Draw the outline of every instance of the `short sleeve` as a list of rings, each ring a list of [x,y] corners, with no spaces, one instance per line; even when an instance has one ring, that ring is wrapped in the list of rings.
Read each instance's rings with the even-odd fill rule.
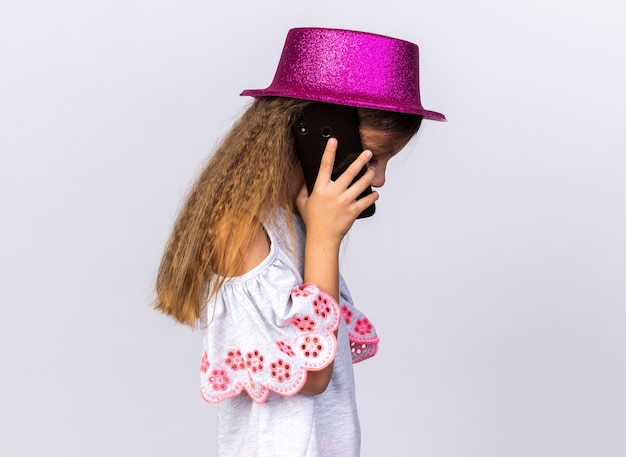
[[[207,317],[204,341],[204,352],[201,364],[201,394],[206,401],[213,403],[238,395],[245,390],[256,403],[263,403],[272,391],[284,396],[289,396],[298,392],[306,381],[307,371],[323,369],[334,360],[337,344],[334,332],[338,327],[342,315],[340,307],[332,297],[313,284],[301,284],[299,273],[279,259],[271,256],[250,274],[228,280],[223,286],[215,299],[210,301],[206,309]]]
[[[342,315],[348,329],[348,333],[353,363],[357,363],[372,357],[377,353],[378,349],[379,338],[373,325],[367,317],[354,306],[352,297],[342,277],[340,284],[340,300]]]

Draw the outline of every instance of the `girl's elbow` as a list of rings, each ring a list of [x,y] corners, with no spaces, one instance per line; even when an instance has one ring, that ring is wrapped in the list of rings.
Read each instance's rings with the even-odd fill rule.
[[[309,371],[307,375],[307,380],[302,388],[300,392],[306,395],[318,395],[323,393],[327,388],[330,382],[332,375],[332,363],[331,366],[319,371]]]

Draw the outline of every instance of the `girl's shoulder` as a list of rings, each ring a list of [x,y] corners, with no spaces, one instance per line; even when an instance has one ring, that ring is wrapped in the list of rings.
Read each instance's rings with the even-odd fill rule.
[[[257,284],[261,281],[269,282],[275,286],[283,281],[276,282],[276,276],[283,276],[291,278],[296,283],[302,283],[302,274],[305,238],[304,224],[299,216],[287,214],[285,210],[277,209],[275,213],[267,217],[255,227],[250,244],[246,252],[240,254],[242,258],[242,265],[236,274],[223,279],[222,287],[226,289],[234,287],[238,288],[247,283]]]

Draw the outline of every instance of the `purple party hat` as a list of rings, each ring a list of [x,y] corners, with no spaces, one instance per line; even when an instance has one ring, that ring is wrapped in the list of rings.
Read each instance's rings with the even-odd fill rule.
[[[289,30],[274,79],[267,89],[244,90],[240,95],[257,97],[264,96],[280,96],[421,115],[426,119],[445,121],[445,116],[440,113],[424,109],[421,104],[419,86],[419,50],[417,45],[407,41],[375,34],[346,30],[322,28],[297,28]]]

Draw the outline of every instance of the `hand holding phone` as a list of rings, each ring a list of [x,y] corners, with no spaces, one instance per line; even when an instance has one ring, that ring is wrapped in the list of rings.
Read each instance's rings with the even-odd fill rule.
[[[358,124],[358,119],[355,107],[325,103],[314,103],[296,115],[292,128],[296,148],[303,171],[307,188],[310,194],[313,189],[318,173],[323,153],[329,138],[333,137],[337,139],[338,145],[331,179],[336,180],[363,151]],[[372,216],[375,212],[375,206],[373,203],[357,217],[362,218]],[[356,181],[366,173],[368,167],[364,167],[350,184]],[[371,193],[371,186],[370,186],[358,196],[357,200]]]
[[[345,236],[360,214],[376,202],[379,193],[375,191],[359,199],[358,197],[370,184],[376,171],[369,169],[363,177],[354,183],[355,177],[363,167],[367,166],[372,157],[372,152],[368,150],[362,152],[346,171],[335,180],[331,179],[335,155],[338,143],[335,138],[330,138],[324,151],[315,185],[313,190],[310,194],[304,184],[296,196],[295,202],[299,213],[305,223],[307,235],[307,252],[311,249],[320,249],[325,252],[332,254],[333,250]]]

